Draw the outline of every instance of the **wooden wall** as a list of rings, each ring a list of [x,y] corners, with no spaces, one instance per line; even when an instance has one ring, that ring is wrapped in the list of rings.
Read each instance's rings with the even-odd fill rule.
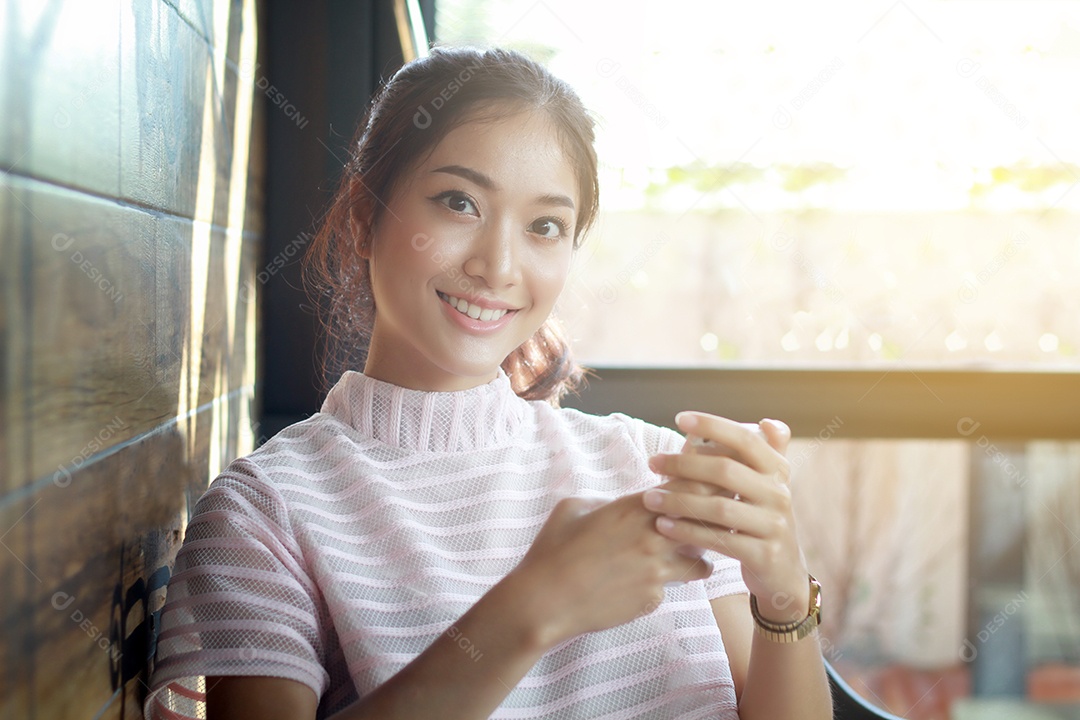
[[[257,63],[260,12],[255,0],[11,0],[0,4],[0,298],[2,388],[0,430],[0,718],[140,718],[156,617],[189,509],[224,462],[253,448],[257,275],[262,242],[262,129],[265,112],[283,112],[259,97],[265,78]]]

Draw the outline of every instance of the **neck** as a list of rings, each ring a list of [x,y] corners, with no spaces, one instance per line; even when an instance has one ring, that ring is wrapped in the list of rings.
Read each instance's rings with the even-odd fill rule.
[[[468,371],[455,371],[440,367],[426,358],[420,357],[414,352],[387,347],[373,337],[362,373],[368,377],[408,389],[429,392],[453,392],[470,389],[489,383],[498,376],[498,367],[477,369],[475,373]]]

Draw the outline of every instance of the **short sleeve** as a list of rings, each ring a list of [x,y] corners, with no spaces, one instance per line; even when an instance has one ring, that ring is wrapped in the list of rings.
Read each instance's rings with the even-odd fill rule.
[[[300,550],[292,534],[284,501],[249,460],[236,460],[210,487],[197,504],[170,579],[157,642],[156,662],[145,707],[145,718],[204,718],[204,676],[267,676],[291,679],[307,685],[321,698],[329,684],[322,641],[318,590],[308,575]]]
[[[742,578],[741,563],[737,560],[717,552],[709,550],[705,555],[713,562],[714,568],[712,575],[704,580],[707,597],[711,600],[724,596],[750,593]],[[640,426],[640,444],[647,455],[662,453],[676,453],[681,452],[685,441],[684,437],[674,430],[649,424],[639,420]]]

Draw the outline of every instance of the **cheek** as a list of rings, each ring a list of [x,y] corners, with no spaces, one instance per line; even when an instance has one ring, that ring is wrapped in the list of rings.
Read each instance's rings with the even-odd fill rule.
[[[453,263],[454,246],[444,238],[432,233],[430,228],[418,225],[400,226],[397,232],[380,237],[382,262],[383,268],[392,266],[404,269],[416,277],[432,276],[442,272]]]
[[[542,291],[549,301],[553,302],[561,292],[568,278],[571,262],[571,253],[558,253],[556,257],[546,257],[536,263],[533,276],[538,291]]]

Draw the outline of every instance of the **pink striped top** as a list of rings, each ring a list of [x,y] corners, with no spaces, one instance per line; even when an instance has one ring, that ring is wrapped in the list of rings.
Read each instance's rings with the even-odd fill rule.
[[[215,480],[195,508],[167,591],[150,694],[145,705],[146,718],[195,718],[203,711],[202,675],[252,675],[290,678],[310,686],[320,698],[319,717],[328,715],[376,688],[417,656],[521,560],[556,501],[572,494],[612,498],[657,484],[646,463],[650,453],[679,451],[684,440],[676,433],[619,414],[599,417],[517,398],[503,373],[486,385],[459,392],[434,393],[408,390],[350,371],[331,390],[320,413],[281,432],[253,454],[235,461]],[[708,600],[746,590],[737,561],[714,554],[715,573],[709,579],[667,589],[665,601],[652,613],[610,630],[582,635],[549,651],[508,695],[493,718],[737,718],[736,700],[724,646]],[[465,656],[479,657],[483,650],[459,638]]]

